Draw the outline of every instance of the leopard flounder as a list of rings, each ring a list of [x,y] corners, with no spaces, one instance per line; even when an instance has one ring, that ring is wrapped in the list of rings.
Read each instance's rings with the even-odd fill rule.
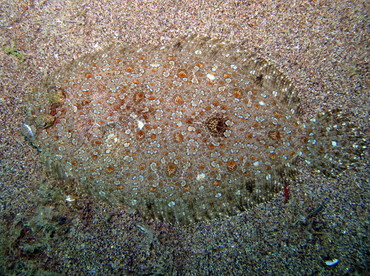
[[[329,175],[335,176],[360,158],[362,149],[360,136],[340,111],[330,111],[304,123],[300,117],[300,103],[291,81],[269,62],[231,43],[216,39],[191,34],[165,46],[135,46],[111,47],[83,57],[62,68],[51,76],[34,91],[28,107],[29,127],[37,130],[31,141],[40,151],[49,170],[62,180],[71,179],[95,198],[105,199],[111,203],[132,206],[146,216],[177,224],[188,224],[193,222],[233,215],[270,199],[279,192],[289,179],[294,179],[297,157],[301,156],[315,168]]]

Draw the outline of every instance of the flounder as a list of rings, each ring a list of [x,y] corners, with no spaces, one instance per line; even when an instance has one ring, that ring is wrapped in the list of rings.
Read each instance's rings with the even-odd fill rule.
[[[29,126],[36,129],[32,142],[40,151],[47,168],[57,177],[68,183],[72,181],[97,199],[133,207],[147,217],[160,219],[169,223],[184,224],[239,214],[245,210],[272,198],[296,176],[298,156],[306,160],[313,168],[331,176],[336,176],[360,159],[366,143],[360,132],[349,122],[341,111],[329,111],[311,120],[304,121],[300,114],[300,102],[292,82],[273,65],[264,59],[234,44],[221,40],[195,35],[180,38],[164,46],[134,46],[112,47],[84,56],[61,68],[36,88],[28,104]]]

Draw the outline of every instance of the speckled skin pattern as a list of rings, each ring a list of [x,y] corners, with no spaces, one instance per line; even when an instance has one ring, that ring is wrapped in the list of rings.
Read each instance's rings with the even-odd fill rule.
[[[184,224],[236,214],[259,203],[269,200],[287,184],[286,179],[294,175],[297,156],[307,156],[315,166],[317,155],[329,159],[326,151],[332,147],[348,148],[345,140],[338,138],[343,132],[327,128],[327,115],[322,115],[319,126],[314,120],[305,124],[299,117],[299,102],[291,82],[272,65],[265,60],[222,40],[196,36],[182,38],[167,46],[142,46],[112,47],[83,57],[64,67],[50,77],[36,89],[31,98],[29,108],[30,125],[37,130],[31,142],[40,150],[49,170],[61,179],[73,180],[95,197],[104,199],[114,204],[121,204],[134,207],[146,216],[160,219],[171,223]],[[330,114],[330,118],[339,117],[338,112]],[[340,154],[330,164],[341,159]],[[341,128],[349,128],[345,122]],[[336,140],[328,140],[332,135]]]

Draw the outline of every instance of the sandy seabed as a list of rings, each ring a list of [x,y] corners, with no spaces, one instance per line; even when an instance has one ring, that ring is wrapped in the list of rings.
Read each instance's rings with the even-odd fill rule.
[[[227,219],[199,223],[184,227],[172,226],[146,219],[131,210],[109,206],[86,195],[68,203],[59,191],[60,182],[48,176],[39,160],[39,153],[25,141],[18,126],[26,120],[23,108],[26,94],[54,70],[83,55],[112,44],[160,44],[184,34],[197,33],[230,40],[270,60],[295,83],[301,99],[304,117],[310,118],[327,109],[339,108],[352,112],[354,123],[369,131],[369,1],[212,1],[138,1],[134,0],[114,1],[8,1],[0,0],[0,165],[0,274],[41,275],[240,275],[362,275],[369,274],[369,167],[366,158],[354,168],[350,168],[341,176],[335,179],[316,174],[302,162],[300,179],[290,185],[290,198],[286,203],[282,192],[271,202],[262,204],[238,216]]]

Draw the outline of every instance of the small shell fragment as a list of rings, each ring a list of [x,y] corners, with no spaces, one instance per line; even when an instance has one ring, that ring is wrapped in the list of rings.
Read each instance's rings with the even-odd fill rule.
[[[31,141],[35,138],[35,130],[34,126],[29,125],[25,123],[24,123],[20,125],[21,134],[27,139]]]
[[[73,196],[67,195],[65,200],[68,202],[73,202],[77,199]]]
[[[334,259],[325,261],[325,264],[328,266],[334,266],[338,264],[339,262],[339,260],[335,258]]]

